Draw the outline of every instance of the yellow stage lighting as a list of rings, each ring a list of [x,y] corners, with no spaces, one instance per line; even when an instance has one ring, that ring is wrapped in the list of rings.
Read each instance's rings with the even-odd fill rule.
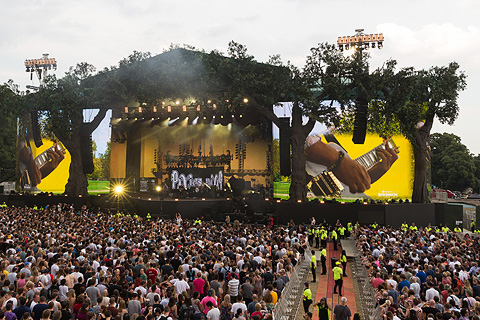
[[[121,194],[124,190],[123,186],[119,185],[118,185],[114,187],[114,192],[117,194]]]

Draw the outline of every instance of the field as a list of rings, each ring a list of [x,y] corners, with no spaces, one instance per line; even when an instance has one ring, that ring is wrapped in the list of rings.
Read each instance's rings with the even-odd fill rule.
[[[92,180],[88,180],[88,192],[91,194],[102,194],[109,193],[110,191],[109,185],[110,187],[109,181]]]
[[[279,198],[283,200],[289,199],[289,194],[290,182],[274,182],[274,196],[275,198]]]

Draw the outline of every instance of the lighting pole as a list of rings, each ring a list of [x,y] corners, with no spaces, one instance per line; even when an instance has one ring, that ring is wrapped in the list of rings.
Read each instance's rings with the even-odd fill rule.
[[[49,70],[54,69],[52,70],[57,70],[57,63],[55,58],[49,58],[49,54],[43,54],[43,57],[39,59],[26,59],[24,63],[26,71],[30,73],[30,79],[33,80],[33,74],[36,74],[41,86]]]
[[[371,34],[367,35],[363,33],[364,29],[355,29],[355,36],[344,36],[338,37],[337,44],[340,52],[351,49],[356,50],[356,56],[353,58],[357,59],[358,65],[361,66],[361,62],[363,58],[363,51],[367,50],[371,47],[373,50],[376,46],[379,50],[383,48],[383,44],[384,38],[382,33],[378,34]],[[367,122],[368,103],[367,98],[361,89],[362,80],[367,80],[362,77],[356,76],[354,80],[357,90],[357,96],[353,136],[352,141],[356,144],[362,144],[365,142]],[[361,69],[356,75],[368,73],[368,70]]]

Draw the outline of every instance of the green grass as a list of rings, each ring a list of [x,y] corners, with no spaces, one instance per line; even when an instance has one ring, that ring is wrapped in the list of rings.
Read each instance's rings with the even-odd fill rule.
[[[275,198],[279,198],[283,200],[289,199],[289,194],[290,182],[274,182],[274,196]]]
[[[109,193],[110,191],[110,185],[109,181],[93,180],[88,180],[88,192],[94,194],[99,194],[97,193],[104,194]]]

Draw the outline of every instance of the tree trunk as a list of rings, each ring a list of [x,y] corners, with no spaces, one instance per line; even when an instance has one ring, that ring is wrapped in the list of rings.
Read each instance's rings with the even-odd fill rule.
[[[292,164],[291,183],[289,191],[290,200],[295,201],[300,200],[305,201],[307,193],[306,184],[307,183],[306,178],[307,177],[305,169],[306,161],[304,150],[305,141],[308,134],[313,128],[315,121],[311,119],[305,127],[302,123],[302,111],[296,102],[294,104],[292,110],[291,135],[291,150]]]
[[[430,203],[430,197],[428,193],[427,186],[427,150],[426,141],[421,141],[423,140],[417,138],[416,142],[420,146],[414,146],[413,150],[415,163],[414,176],[414,180],[412,198],[412,202],[417,203]]]
[[[55,135],[64,145],[71,155],[71,161],[69,169],[69,177],[66,185],[65,186],[65,194],[75,196],[81,195],[86,197],[88,194],[88,182],[83,167],[81,147],[81,137],[90,135],[98,126],[104,118],[108,109],[109,108],[99,109],[99,112],[91,122],[84,125],[83,120],[83,113],[79,112],[77,116],[70,119],[74,127],[71,137],[64,134],[64,132],[54,130]]]
[[[415,163],[413,188],[412,195],[412,203],[430,203],[431,201],[430,195],[427,186],[427,171],[429,168],[427,165],[429,161],[429,147],[430,133],[433,123],[434,116],[429,116],[422,127],[418,129],[415,135],[415,141],[413,141],[413,150]]]
[[[80,142],[80,135],[75,135],[65,145],[71,156],[71,161],[69,169],[69,176],[67,184],[65,186],[65,194],[76,196],[80,195],[84,196],[88,195],[87,186],[88,188],[88,183],[85,175],[83,171],[81,151]]]

